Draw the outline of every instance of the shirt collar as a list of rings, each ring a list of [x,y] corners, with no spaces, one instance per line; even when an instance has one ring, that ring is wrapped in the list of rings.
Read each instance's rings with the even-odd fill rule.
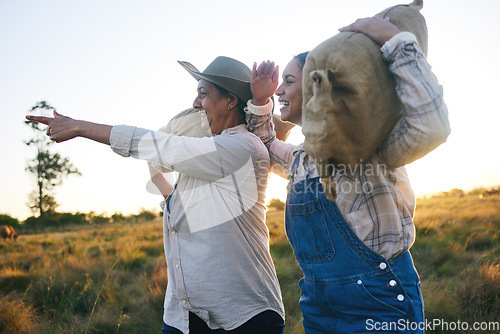
[[[234,127],[228,128],[222,131],[221,134],[221,135],[226,134],[242,132],[248,132],[248,131],[245,124],[240,124]]]

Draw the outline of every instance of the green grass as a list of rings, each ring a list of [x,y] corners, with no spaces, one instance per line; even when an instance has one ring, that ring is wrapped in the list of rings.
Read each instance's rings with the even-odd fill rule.
[[[455,321],[459,319],[471,325],[475,322],[500,322],[500,196],[494,196],[481,198],[477,193],[464,194],[456,191],[432,197],[433,198],[420,199],[417,203],[415,222],[417,230],[417,239],[411,251],[421,278],[427,319],[443,319],[447,321]],[[496,333],[493,331],[482,331],[479,333]],[[449,333],[461,333],[458,331],[449,331]]]
[[[70,226],[45,232],[20,235],[17,242],[0,240],[0,333],[85,333],[88,327],[88,333],[158,333],[162,325],[163,301],[167,279],[163,248],[161,220],[157,219],[140,223],[119,222],[96,225]],[[417,240],[411,251],[421,278],[427,319],[442,319],[450,322],[459,320],[471,324],[476,321],[499,321],[500,307],[500,196],[480,197],[476,193],[464,194],[453,192],[430,198],[418,200],[415,220],[417,231]],[[301,314],[298,302],[300,293],[297,282],[302,276],[284,232],[282,209],[268,210],[267,219],[271,237],[271,250],[280,282],[286,311],[287,333],[296,334],[304,333],[301,322]]]
[[[166,284],[166,266],[163,254],[162,229],[161,221],[157,220],[139,224],[111,224],[92,227],[79,227],[59,232],[23,235],[15,242],[7,240],[0,243],[0,332],[13,333],[84,333],[88,326],[88,333],[115,333],[119,330],[125,333],[157,333],[162,325],[163,301]],[[25,314],[26,321],[23,329],[18,329],[16,324],[9,320],[12,316],[10,310],[14,302]],[[90,316],[95,303],[95,311]]]
[[[468,194],[456,190],[433,197],[418,200],[415,219],[417,234],[416,241],[411,250],[416,266],[421,278],[427,320],[440,319],[450,322],[463,321],[471,326],[475,322],[500,322],[500,196],[494,196],[481,198],[480,192],[472,192]],[[287,314],[287,333],[304,333],[300,321],[301,315],[298,306],[299,291],[296,283],[302,276],[294,259],[283,231],[283,211],[274,210],[268,212],[267,223],[271,231],[272,244],[271,249],[280,281]],[[442,331],[442,333],[460,333],[460,331]],[[482,331],[479,333],[497,333],[493,331]]]

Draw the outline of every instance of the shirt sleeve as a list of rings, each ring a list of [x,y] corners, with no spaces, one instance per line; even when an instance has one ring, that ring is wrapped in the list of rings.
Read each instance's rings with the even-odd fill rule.
[[[443,98],[443,90],[417,43],[415,36],[409,32],[403,32],[396,35],[382,46],[381,50],[384,59],[390,63],[389,69],[394,74],[397,94],[403,105],[402,116],[394,128],[378,149],[376,154],[391,168],[396,168],[412,162],[422,157],[446,141],[450,131],[447,108]]]
[[[265,106],[256,106],[251,103],[251,100],[248,101],[245,110],[248,131],[252,132],[258,137],[259,137],[268,149],[271,165],[271,172],[285,178],[289,175],[293,161],[296,152],[300,150],[301,145],[294,145],[281,141],[276,138],[276,133],[274,129],[274,125],[272,118],[273,103],[270,98],[269,101]]]
[[[246,137],[231,134],[200,138],[194,138],[182,136],[177,136],[158,131],[154,131],[141,128],[123,125],[117,125],[112,128],[110,138],[111,149],[118,154],[125,157],[131,156],[135,158],[152,162],[161,166],[167,171],[174,171],[210,181],[217,181],[237,171],[241,171],[243,167],[251,166],[259,159],[261,154]]]

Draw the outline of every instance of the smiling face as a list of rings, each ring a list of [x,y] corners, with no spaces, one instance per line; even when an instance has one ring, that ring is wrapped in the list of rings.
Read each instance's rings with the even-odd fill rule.
[[[276,91],[276,95],[280,98],[278,100],[282,106],[280,110],[281,112],[281,119],[301,126],[302,120],[302,64],[298,59],[294,58],[287,65],[283,72],[283,82]]]
[[[227,128],[228,119],[232,113],[229,110],[233,104],[231,95],[222,95],[219,91],[213,84],[206,80],[202,79],[198,80],[197,96],[193,102],[193,108],[206,112],[206,119],[213,135],[217,135]]]

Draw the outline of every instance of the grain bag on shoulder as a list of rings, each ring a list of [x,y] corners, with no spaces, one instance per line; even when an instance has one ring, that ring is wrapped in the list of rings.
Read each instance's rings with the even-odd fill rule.
[[[370,157],[395,125],[401,115],[402,106],[396,94],[394,79],[388,68],[388,64],[383,60],[379,45],[363,34],[354,32],[341,32],[320,44],[309,53],[303,71],[303,134],[305,135],[304,150],[315,159],[319,174],[325,185],[328,177],[332,175],[333,168],[341,169],[347,172],[354,171]],[[384,18],[386,17],[402,31],[410,31],[415,35],[423,52],[427,54],[427,29],[424,17],[420,13],[423,4],[423,0],[415,0],[411,5],[400,5],[388,8],[375,16]],[[329,199],[335,199],[335,184],[330,184],[325,190]]]

